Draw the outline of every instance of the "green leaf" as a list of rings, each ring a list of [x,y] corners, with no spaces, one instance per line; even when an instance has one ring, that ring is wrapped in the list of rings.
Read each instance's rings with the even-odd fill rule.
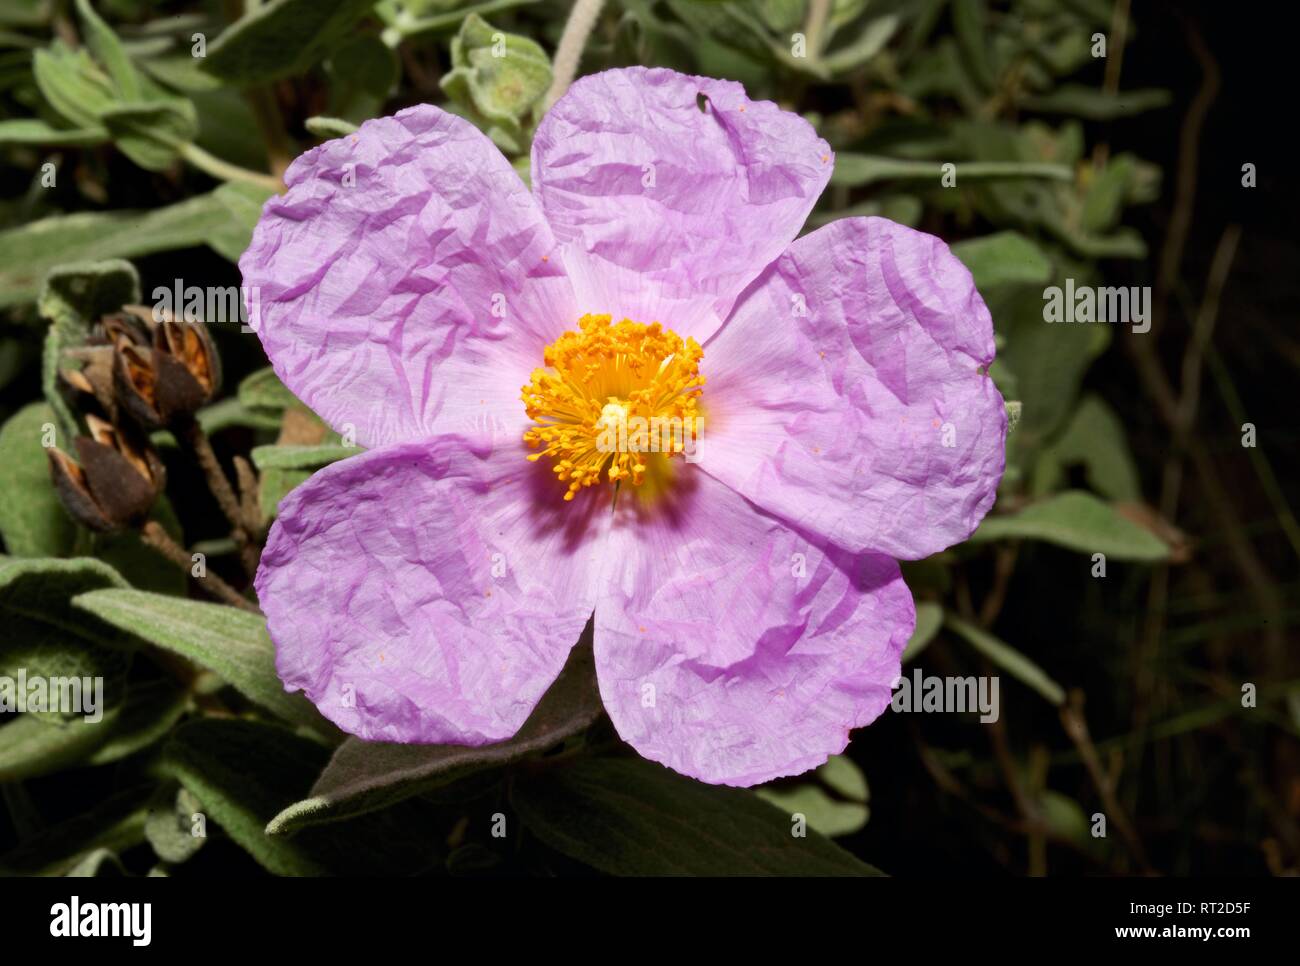
[[[906,663],[916,658],[933,640],[943,622],[943,610],[939,604],[931,602],[921,602],[916,605],[916,624],[912,635],[901,657],[901,662]]]
[[[88,0],[76,0],[76,8],[83,25],[83,36],[87,45],[98,61],[106,68],[122,100],[131,101],[140,98],[143,92],[140,76],[132,64],[120,41],[109,26],[92,8]]]
[[[339,118],[324,116],[314,116],[306,119],[304,123],[308,131],[317,137],[325,140],[345,137],[357,131],[359,125]]]
[[[546,845],[599,870],[616,875],[871,875],[880,873],[812,830],[797,838],[790,817],[746,790],[698,783],[647,760],[598,758],[577,760],[516,778],[511,799],[526,827]]]
[[[68,877],[126,877],[126,871],[116,853],[108,849],[100,848],[88,853],[80,859],[64,874]]]
[[[55,412],[46,403],[31,403],[11,417],[0,429],[0,492],[5,496],[0,501],[0,535],[9,554],[19,557],[60,557],[70,552],[76,535],[76,527],[61,505],[51,481],[47,452],[43,442],[46,426],[57,426]],[[55,439],[66,446],[69,440]]]
[[[987,11],[984,0],[952,0],[952,16],[954,32],[963,58],[971,74],[983,90],[991,92],[997,81],[996,73],[989,56],[989,32],[987,24]]]
[[[210,94],[225,89],[221,81],[202,70],[203,58],[196,57],[188,45],[178,45],[174,47],[169,43],[164,49],[175,52],[167,53],[140,53],[140,66],[148,76],[166,88],[184,93],[189,96]]]
[[[1101,170],[1093,174],[1087,188],[1080,220],[1083,228],[1090,233],[1100,233],[1112,230],[1120,218],[1130,182],[1136,175],[1136,159],[1130,155],[1120,155],[1109,160]]]
[[[191,792],[184,788],[166,787],[150,809],[144,827],[145,836],[161,861],[176,864],[183,863],[195,854],[206,841],[206,836],[194,834],[194,816],[203,812],[201,803]]]
[[[423,16],[425,10],[434,5],[424,3],[418,11],[408,3],[395,3],[390,0],[382,0],[376,7],[376,12],[388,25],[383,37],[386,44],[395,48],[403,40],[424,33],[450,30],[459,26],[465,17],[472,15],[486,16],[490,14],[536,3],[540,0],[486,0],[471,4],[456,3],[455,8],[446,12]],[[444,9],[452,4],[440,4]]]
[[[881,156],[839,152],[835,157],[835,165],[829,184],[850,187],[862,186],[884,180],[932,180],[937,186],[943,175],[943,162],[900,159]],[[1015,179],[1037,178],[1069,182],[1074,174],[1068,166],[1050,163],[1009,161],[955,161],[957,185],[966,180]]]
[[[390,874],[411,873],[431,864],[437,849],[427,807],[412,801],[380,814],[365,816],[327,830],[310,828],[291,838],[265,834],[265,826],[285,805],[301,797],[328,756],[327,748],[278,726],[251,720],[199,719],[178,729],[164,752],[163,768],[203,803],[203,812],[265,868],[277,875],[311,876],[335,873]]]
[[[175,98],[164,101],[153,101],[145,103],[124,103],[103,111],[100,119],[121,151],[142,168],[155,171],[165,169],[176,161],[181,147],[194,139],[198,132],[198,121],[194,106],[187,100]]]
[[[279,415],[262,411],[253,411],[246,407],[235,397],[229,397],[202,409],[195,416],[206,434],[211,435],[221,430],[234,426],[241,426],[257,430],[275,430],[280,427],[281,419]]]
[[[139,275],[130,263],[119,259],[89,263],[63,264],[45,278],[38,304],[40,314],[68,336],[84,340],[91,326],[104,314],[118,311],[123,304],[140,301]]]
[[[288,494],[312,476],[311,470],[269,468],[261,472],[259,490],[259,507],[266,520],[277,518],[279,505]]]
[[[213,672],[250,700],[289,722],[307,725],[328,734],[332,729],[301,694],[286,692],[275,671],[275,649],[266,631],[264,618],[229,606],[180,599],[131,589],[93,591],[73,598],[75,610],[95,615],[106,622],[145,641],[182,656]]]
[[[1138,114],[1168,105],[1172,99],[1169,91],[1161,89],[1128,90],[1112,94],[1100,89],[1073,84],[1064,84],[1048,94],[1024,98],[1022,104],[1026,109],[1043,113],[1061,114],[1093,120],[1106,120]]]
[[[102,743],[86,759],[87,764],[96,766],[115,762],[152,745],[166,736],[185,712],[189,701],[188,695],[169,680],[129,683],[124,703],[112,710],[113,722]]]
[[[311,446],[289,445],[268,445],[254,448],[250,454],[254,464],[259,470],[268,469],[315,469],[358,454],[363,451],[358,446],[329,445]]]
[[[110,566],[92,558],[52,559],[10,558],[0,564],[0,621],[6,632],[0,644],[0,675],[12,676],[20,668],[25,668],[30,676],[119,676],[124,667],[124,652],[132,649],[133,641],[94,617],[68,609],[68,600],[77,594],[94,589],[126,586],[124,581]]]
[[[1102,553],[1113,559],[1152,562],[1166,559],[1169,553],[1168,546],[1147,530],[1117,513],[1110,505],[1085,491],[1067,491],[1008,515],[987,517],[969,540],[976,543],[1005,539],[1028,539],[1041,540],[1086,554]]]
[[[794,780],[787,779],[755,789],[757,795],[790,816],[803,815],[809,827],[827,837],[838,837],[862,830],[869,818],[869,791],[865,778],[855,764],[844,755],[834,756],[813,772]]]
[[[1051,276],[1051,264],[1045,253],[1032,241],[1016,231],[1004,231],[990,235],[957,243],[952,246],[952,250],[971,272],[978,289],[982,292],[991,287],[1010,284],[1045,284]]]
[[[58,128],[37,119],[0,120],[0,146],[11,145],[29,145],[83,147],[104,143],[108,138],[107,132],[101,127],[73,128]]]
[[[990,306],[998,331],[1006,339],[1006,350],[999,353],[999,361],[1015,374],[1015,395],[1023,404],[1022,418],[1018,428],[1017,445],[1028,450],[1044,444],[1056,435],[1073,412],[1084,375],[1094,359],[1109,345],[1112,335],[1109,326],[1048,324],[1044,322],[1044,301],[1042,290],[1022,288],[995,293]]]
[[[923,211],[922,201],[914,195],[904,194],[890,194],[836,210],[824,209],[815,212],[809,217],[808,228],[820,227],[843,218],[880,216],[910,227],[919,225]]]
[[[149,786],[128,789],[98,803],[89,811],[29,836],[11,851],[0,858],[0,875],[64,875],[86,854],[100,847],[122,852],[143,841],[147,802],[150,794]]]
[[[994,664],[1036,691],[1052,704],[1059,705],[1065,701],[1065,691],[1036,664],[1027,657],[990,633],[950,614],[945,617],[945,624],[958,635]]]
[[[22,715],[0,729],[0,782],[21,780],[55,772],[80,764],[91,766],[111,763],[145,748],[164,737],[184,712],[187,698],[170,681],[130,684],[124,700],[104,710],[102,720],[91,723],[78,716],[59,724],[52,724],[29,715]]]
[[[252,9],[223,32],[210,46],[202,69],[226,81],[246,85],[265,82],[306,71],[350,34],[355,24],[373,8],[376,0],[336,0],[332,3],[322,3],[318,0],[271,0]]]
[[[229,182],[214,189],[214,196],[229,214],[229,222],[213,234],[208,243],[224,257],[236,263],[251,243],[253,231],[260,218],[264,204],[275,193],[268,188],[244,182]]]
[[[269,164],[266,142],[260,137],[249,137],[249,132],[257,129],[257,120],[249,101],[238,88],[222,86],[222,82],[205,74],[196,66],[194,71],[216,85],[218,89],[188,93],[199,115],[200,129],[195,145],[220,160],[256,172],[267,171]],[[201,58],[190,58],[187,53],[185,59],[199,65],[205,61]]]
[[[98,117],[114,103],[115,98],[112,83],[85,50],[72,51],[61,40],[55,42],[50,49],[35,51],[33,58],[33,73],[38,87],[47,102],[74,127],[85,130],[103,129]]]
[[[69,599],[79,593],[96,588],[123,586],[122,578],[104,563],[90,558],[58,559],[7,558],[0,566],[0,625],[5,629],[0,641],[0,677],[17,679],[23,673],[29,679],[44,678],[51,693],[55,684],[48,679],[103,678],[104,693],[111,697],[124,681],[134,640],[90,615],[77,613],[69,608]],[[37,711],[41,723],[54,724],[81,714],[64,715],[57,711]]]
[[[240,383],[237,393],[240,404],[251,410],[262,410],[281,411],[293,405],[301,405],[295,396],[281,382],[272,368],[268,367],[251,374]]]
[[[1044,820],[1049,828],[1055,835],[1076,843],[1086,849],[1093,847],[1098,841],[1091,836],[1092,824],[1083,808],[1075,799],[1046,788],[1040,795],[1037,803]]]
[[[856,39],[849,44],[821,57],[821,65],[833,75],[844,73],[859,68],[871,61],[884,47],[896,32],[900,24],[899,17],[891,13],[872,20],[864,26]]]
[[[94,263],[65,264],[51,271],[42,285],[37,307],[40,315],[51,323],[43,346],[42,385],[46,400],[58,416],[60,432],[59,445],[66,449],[70,448],[71,439],[79,432],[78,420],[70,409],[57,385],[58,370],[65,365],[63,354],[64,349],[81,345],[88,338],[92,326],[103,314],[118,311],[123,304],[136,303],[140,298],[138,275],[132,265],[119,259]]]
[[[5,0],[0,5],[0,23],[6,27],[25,28],[48,26],[52,13],[49,0]]]
[[[603,711],[597,687],[590,639],[574,647],[563,670],[516,735],[505,742],[480,747],[408,745],[367,742],[351,737],[340,746],[311,790],[311,796],[286,808],[268,824],[268,834],[281,834],[312,825],[331,822],[383,808],[486,769],[508,765],[543,752],[586,730]]]
[[[206,244],[213,232],[227,225],[230,216],[227,210],[212,193],[146,212],[124,211],[51,216],[0,232],[0,308],[35,300],[47,273],[66,263],[129,257]]]
[[[1065,478],[1065,468],[1072,465],[1083,465],[1089,485],[1099,494],[1112,500],[1134,502],[1141,500],[1141,489],[1136,465],[1128,448],[1125,426],[1113,409],[1097,396],[1089,395],[1083,398],[1063,432],[1040,455],[1034,469],[1033,490],[1036,495],[1044,495],[1057,489]]]
[[[377,115],[400,78],[400,67],[396,52],[376,36],[367,34],[359,36],[343,45],[330,56],[327,66],[331,81],[329,114],[359,123]]]

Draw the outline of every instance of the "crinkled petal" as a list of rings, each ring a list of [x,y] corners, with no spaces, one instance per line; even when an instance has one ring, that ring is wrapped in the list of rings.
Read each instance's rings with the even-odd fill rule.
[[[446,435],[424,444],[400,444],[367,452],[322,469],[285,499],[263,555],[255,585],[277,650],[277,668],[287,690],[301,690],[342,729],[367,740],[478,745],[512,737],[558,673],[592,613],[603,534],[608,527],[608,501],[582,498],[564,505],[562,489],[544,467],[525,461],[522,443],[493,448]]]
[[[519,434],[526,423],[518,395],[546,344],[576,322],[575,302],[551,233],[531,195],[499,151],[469,122],[425,104],[363,124],[355,134],[323,144],[296,160],[286,174],[287,194],[270,199],[240,265],[256,330],[283,383],[334,427],[367,446],[422,439],[441,433]]]
[[[967,270],[940,239],[880,218],[848,218],[797,240],[744,294],[723,329],[704,348],[706,422],[699,448],[699,467],[769,511],[853,551],[873,551],[904,559],[922,558],[967,538],[993,504],[1005,461],[1006,414],[1003,399],[986,372],[995,352],[990,316]]]
[[[794,239],[830,176],[834,155],[805,120],[766,101],[750,101],[737,83],[639,67],[606,71],[579,79],[542,119],[532,146],[532,187],[559,241],[568,246],[565,257],[583,308],[662,324],[702,341],[715,329],[740,291]]]
[[[638,518],[619,520],[610,539],[609,575],[595,609],[595,655],[602,700],[620,735],[646,757],[706,782],[744,786],[807,771],[845,748],[850,729],[871,723],[885,708],[900,670],[900,656],[916,622],[913,601],[893,559],[825,549],[707,476],[687,470],[670,500]]]

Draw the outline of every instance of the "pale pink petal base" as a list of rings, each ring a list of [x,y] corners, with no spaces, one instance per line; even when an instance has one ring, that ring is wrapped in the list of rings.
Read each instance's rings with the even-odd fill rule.
[[[845,748],[850,729],[868,724],[884,710],[900,670],[900,655],[916,623],[913,601],[895,563],[886,557],[827,551],[705,475],[686,470],[666,512],[641,520],[621,511],[609,546],[610,574],[595,612],[595,657],[603,702],[620,735],[644,756],[709,783],[745,786],[809,770]]]
[[[477,745],[511,738],[556,676],[591,615],[609,515],[607,502],[584,498],[563,505],[561,488],[541,466],[526,462],[521,442],[494,449],[453,436],[374,450],[326,467],[285,498],[263,555],[256,586],[277,651],[277,669],[288,690],[303,690],[324,714],[348,732],[369,740]]]

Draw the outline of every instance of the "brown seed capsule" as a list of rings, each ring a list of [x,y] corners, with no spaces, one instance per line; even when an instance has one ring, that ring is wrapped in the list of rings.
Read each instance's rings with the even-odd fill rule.
[[[214,397],[220,385],[220,362],[208,332],[202,321],[179,322],[169,313],[162,313],[160,321],[154,320],[150,309],[139,306],[128,306],[126,319],[111,317],[105,319],[105,331],[114,341],[114,385],[119,404],[140,425],[151,430],[170,425],[192,413]],[[140,321],[150,328],[152,348],[140,341],[138,327]]]
[[[83,362],[82,369],[67,368],[59,370],[59,377],[66,394],[70,396],[76,410],[105,413],[111,421],[116,420],[118,403],[114,389],[113,366],[114,351],[110,345],[77,347],[66,354]]]
[[[165,470],[152,448],[129,433],[89,414],[86,418],[91,437],[77,437],[74,442],[80,462],[80,466],[56,448],[49,455],[53,480],[62,503],[74,519],[96,532],[106,532],[137,525],[146,518],[165,483]]]
[[[113,381],[116,400],[123,411],[139,425],[150,431],[161,428],[164,423],[158,410],[155,395],[156,376],[151,353],[122,339],[115,348],[113,359]]]
[[[50,448],[47,452],[49,459],[52,479],[60,501],[71,517],[79,523],[95,532],[108,532],[117,528],[99,508],[89,490],[85,474],[80,466],[64,453],[56,448]]]

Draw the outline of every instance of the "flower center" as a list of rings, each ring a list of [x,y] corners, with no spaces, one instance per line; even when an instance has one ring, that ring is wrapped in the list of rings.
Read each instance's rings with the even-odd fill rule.
[[[544,368],[537,368],[521,393],[528,417],[537,423],[524,434],[525,443],[542,450],[527,457],[531,462],[549,456],[558,479],[570,483],[563,499],[571,501],[581,488],[601,483],[602,473],[611,484],[627,481],[636,486],[642,485],[651,461],[684,453],[691,459],[702,423],[696,407],[705,379],[698,373],[703,351],[693,338],[684,339],[657,323],[647,325],[626,319],[611,325],[611,316],[587,314],[579,320],[579,331],[567,331],[544,350]]]

